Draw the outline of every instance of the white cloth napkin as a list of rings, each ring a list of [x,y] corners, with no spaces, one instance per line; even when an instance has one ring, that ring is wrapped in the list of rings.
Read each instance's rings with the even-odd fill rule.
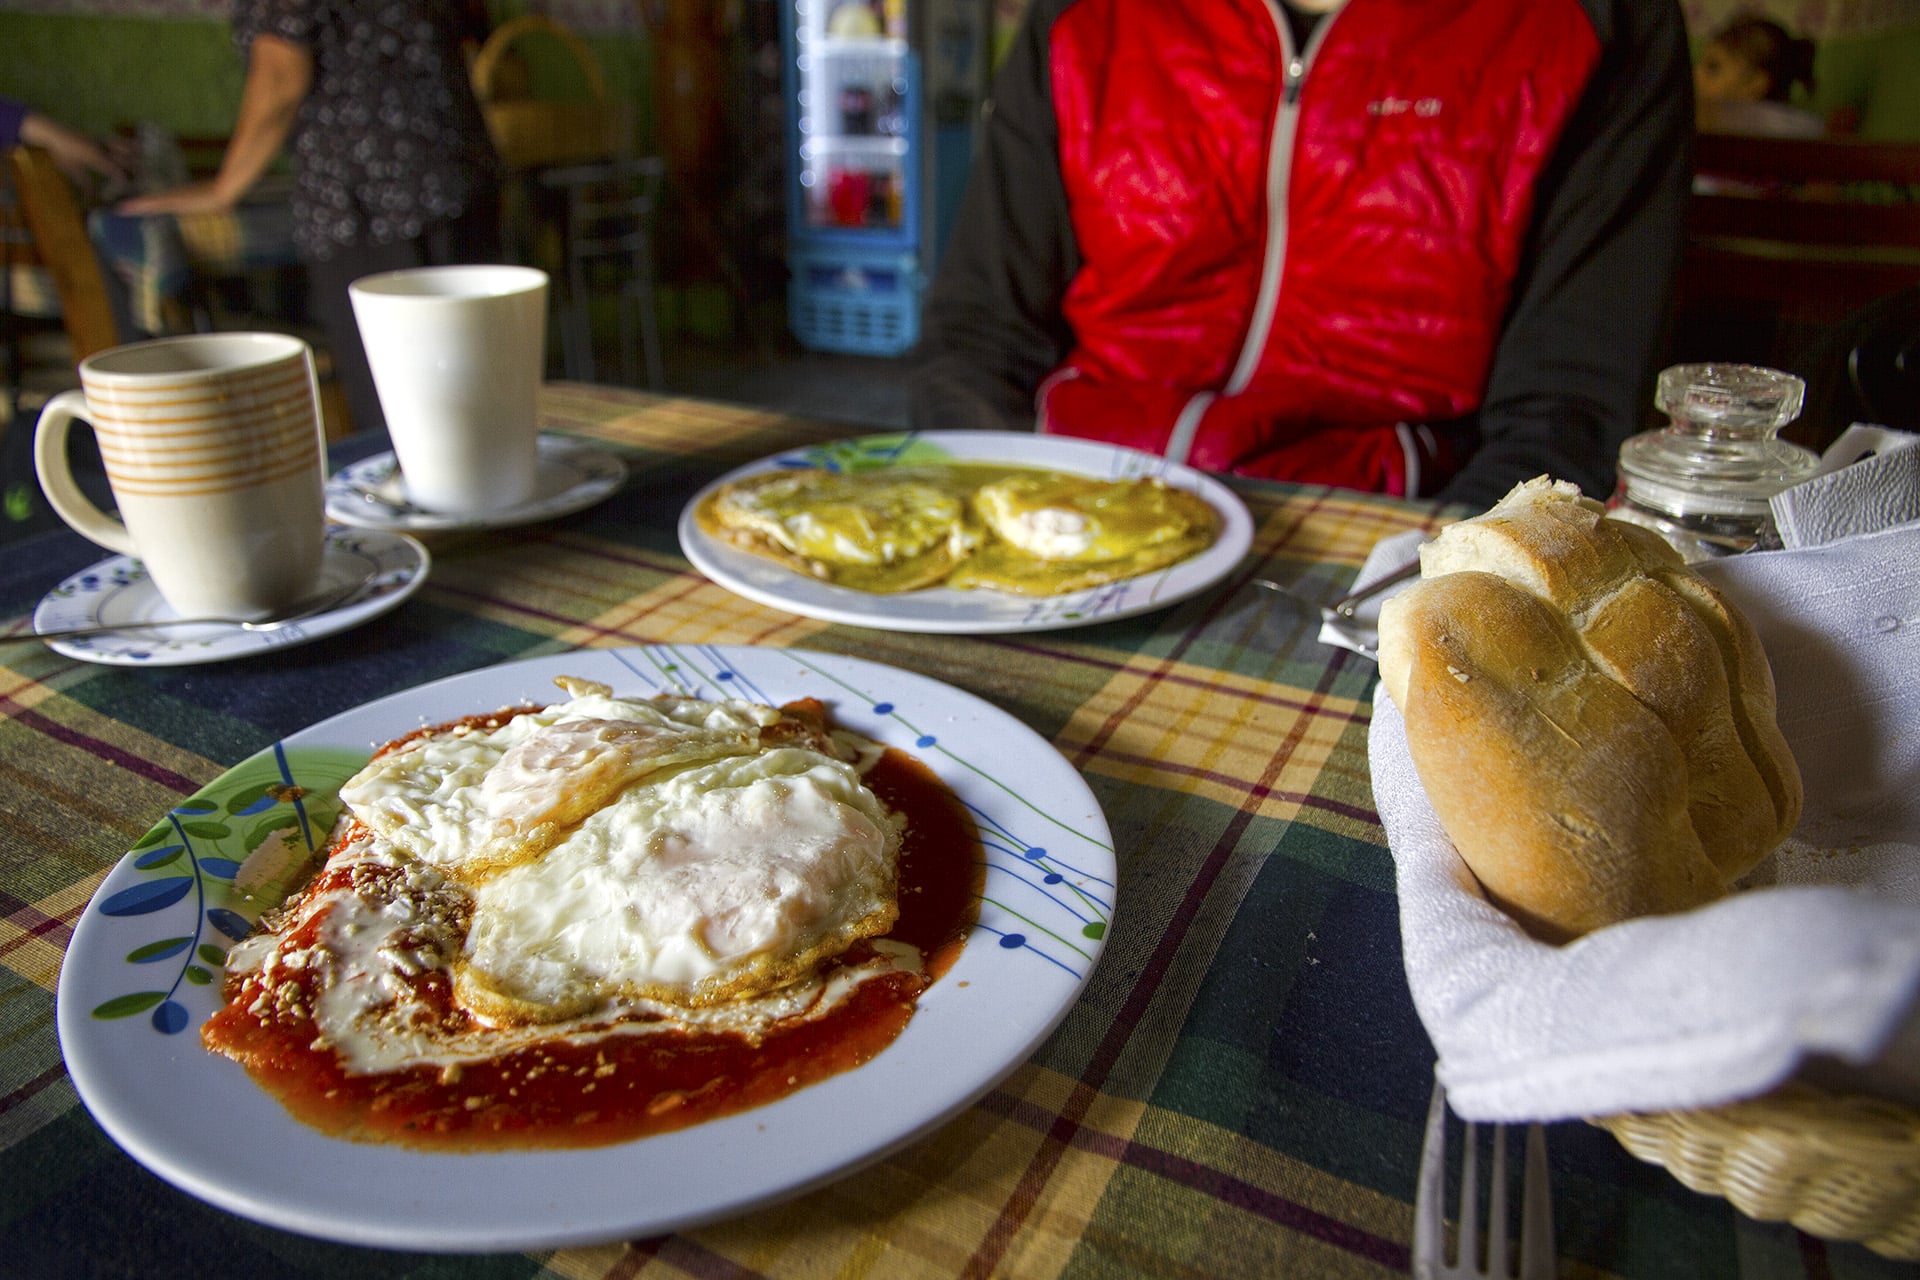
[[[1920,767],[1920,522],[1804,550],[1752,553],[1695,566],[1733,599],[1761,633],[1781,694],[1780,725],[1802,770],[1808,800],[1797,836],[1754,878],[1773,881],[1689,914],[1629,921],[1557,948],[1535,942],[1486,900],[1435,818],[1412,764],[1400,714],[1383,689],[1377,694],[1369,745],[1375,800],[1396,861],[1405,964],[1417,1009],[1440,1054],[1438,1072],[1460,1114],[1483,1120],[1555,1119],[1703,1106],[1758,1095],[1807,1067],[1896,1097],[1920,1097]]]

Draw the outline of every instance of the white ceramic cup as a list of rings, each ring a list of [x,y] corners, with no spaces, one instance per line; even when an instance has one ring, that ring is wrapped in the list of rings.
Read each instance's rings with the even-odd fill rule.
[[[165,338],[113,348],[84,359],[78,369],[82,390],[61,392],[43,408],[35,432],[35,466],[53,510],[78,532],[104,547],[139,558],[160,594],[178,616],[261,617],[308,595],[319,582],[325,536],[323,435],[311,349],[298,338],[276,333],[221,333]],[[87,497],[72,477],[66,446],[75,419],[91,423],[118,511],[117,522]]]
[[[483,515],[520,505],[534,497],[537,477],[537,396],[545,361],[548,276],[538,269],[503,264],[410,269],[362,277],[348,289],[409,501],[424,510],[453,515]]]

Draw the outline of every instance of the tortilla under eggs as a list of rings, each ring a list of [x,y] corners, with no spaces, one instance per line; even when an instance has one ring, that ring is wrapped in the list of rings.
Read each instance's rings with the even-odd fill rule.
[[[812,468],[785,469],[751,476],[722,488],[700,510],[698,520],[710,535],[748,552],[772,558],[799,572],[839,585],[875,593],[897,593],[937,584],[985,538],[968,502],[969,484],[951,469],[936,467],[893,467],[876,471],[844,472]]]

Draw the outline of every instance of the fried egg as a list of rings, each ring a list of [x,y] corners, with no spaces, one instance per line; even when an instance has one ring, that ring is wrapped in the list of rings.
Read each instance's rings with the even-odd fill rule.
[[[463,890],[471,918],[452,968],[456,996],[476,1017],[502,1024],[550,1023],[637,999],[692,1009],[769,991],[797,980],[859,940],[885,933],[896,919],[897,860],[904,824],[861,782],[860,752],[779,710],[745,702],[615,698],[602,686],[572,681],[573,698],[551,707],[421,735],[381,754],[341,789],[341,798],[375,840]]]
[[[936,467],[895,467],[857,473],[800,468],[759,474],[725,487],[703,506],[699,519],[710,535],[828,582],[876,593],[910,591],[939,581],[978,547],[984,538],[968,504],[969,484],[952,470]]]
[[[613,698],[605,686],[572,681],[573,698],[486,729],[463,725],[415,738],[379,756],[341,788],[341,799],[361,822],[414,857],[458,877],[474,877],[506,865],[535,858],[585,818],[651,772],[757,751],[761,731],[781,718],[777,709],[745,703],[714,703],[683,699],[638,700]]]
[[[1219,516],[1201,497],[1153,478],[1118,480],[1002,464],[954,462],[844,472],[798,469],[760,473],[722,487],[696,514],[708,535],[834,584],[877,593],[895,593],[939,585],[1032,596],[1064,594],[1162,568],[1206,549],[1218,535]]]
[[[958,588],[989,588],[1022,595],[1061,594],[1141,574],[1182,560],[1213,544],[1219,521],[1211,506],[1198,496],[1153,478],[1110,480],[1075,474],[1036,471],[1011,474],[980,487],[973,497],[976,510],[995,538],[949,577],[948,585]]]

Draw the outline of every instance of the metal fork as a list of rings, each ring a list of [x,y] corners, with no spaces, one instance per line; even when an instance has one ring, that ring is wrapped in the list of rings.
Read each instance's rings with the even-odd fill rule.
[[[1480,1261],[1483,1226],[1478,1210],[1477,1125],[1465,1121],[1456,1256],[1450,1264],[1446,1259],[1444,1231],[1447,1102],[1444,1087],[1435,1079],[1418,1175],[1412,1254],[1412,1275],[1419,1280],[1468,1280],[1485,1276],[1511,1280],[1506,1180],[1506,1125],[1492,1126],[1491,1190],[1484,1233],[1486,1237],[1484,1267]],[[1526,1132],[1518,1275],[1521,1280],[1550,1280],[1556,1270],[1545,1136],[1540,1124],[1531,1124]]]

